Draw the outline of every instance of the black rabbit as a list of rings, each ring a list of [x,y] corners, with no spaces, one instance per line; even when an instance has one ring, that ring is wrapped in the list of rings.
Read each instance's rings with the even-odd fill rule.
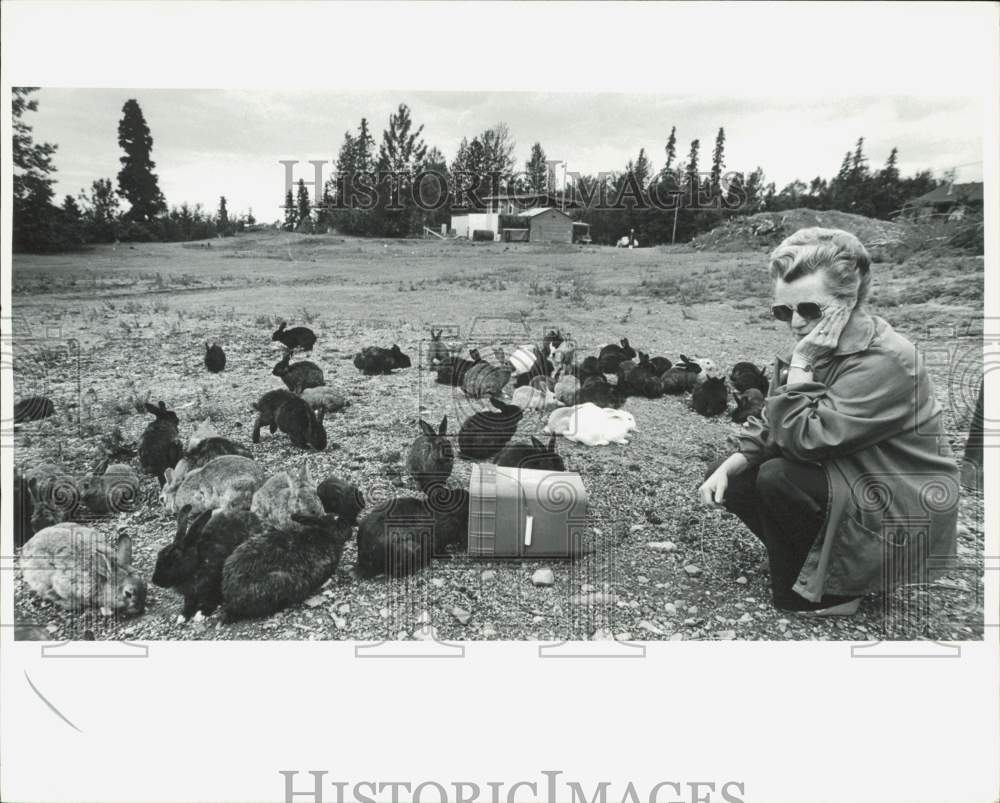
[[[365,498],[357,486],[336,477],[328,477],[318,484],[316,492],[326,513],[334,513],[340,515],[345,524],[352,526],[356,524],[358,516],[365,506]]]
[[[451,357],[442,363],[438,368],[435,383],[457,387],[461,387],[468,370],[478,363],[483,361],[477,349],[470,349],[471,360],[467,360],[457,357]]]
[[[627,338],[621,338],[621,345],[611,344],[602,347],[598,356],[598,366],[601,373],[615,373],[619,364],[625,360],[631,360],[637,356],[636,351],[631,347]]]
[[[752,416],[760,418],[765,404],[765,398],[763,393],[757,388],[749,388],[739,393],[734,392],[733,395],[736,405],[736,409],[732,412],[731,419],[736,423],[744,423]]]
[[[148,424],[140,439],[139,450],[140,465],[145,473],[156,476],[161,487],[165,484],[164,471],[168,468],[173,468],[183,455],[183,446],[178,436],[179,428],[179,419],[173,411],[167,410],[164,402],[160,401],[157,408],[147,402],[144,408],[157,418]]]
[[[224,350],[217,344],[210,344],[206,343],[206,353],[204,359],[204,363],[207,370],[213,373],[218,373],[224,370],[226,363],[226,356]]]
[[[300,361],[290,365],[290,356],[291,352],[287,352],[284,356],[273,368],[272,375],[280,377],[287,387],[296,394],[301,394],[304,389],[322,386],[325,385],[323,371],[315,363],[308,361]]]
[[[253,406],[258,413],[251,438],[255,444],[260,442],[260,429],[264,426],[268,426],[272,434],[278,429],[287,434],[292,443],[300,448],[310,447],[321,451],[327,447],[327,436],[325,430],[316,418],[309,404],[299,397],[289,391],[275,390],[263,394]]]
[[[374,346],[365,348],[355,356],[353,364],[366,375],[389,374],[395,369],[409,368],[411,364],[410,357],[402,352],[397,344],[388,349]]]
[[[360,523],[357,536],[358,554],[355,572],[362,579],[384,574],[394,577],[407,576],[429,565],[434,555],[442,555],[447,546],[467,547],[469,495],[464,489],[452,489],[436,486],[426,499],[405,497],[387,500],[374,507]]]
[[[225,561],[238,546],[253,535],[263,533],[266,528],[256,515],[246,510],[227,510],[216,512],[205,510],[189,524],[191,505],[185,505],[178,516],[178,527],[174,541],[159,551],[152,578],[155,585],[176,590],[184,596],[183,616],[187,620],[199,610],[205,615],[212,614],[222,601],[222,572]]]
[[[769,388],[769,382],[765,370],[749,362],[738,362],[733,367],[730,373],[730,380],[736,392],[741,392],[753,388],[759,390],[762,394],[767,395]]]
[[[691,405],[694,410],[704,416],[716,416],[726,411],[728,402],[728,396],[724,377],[707,377],[704,381],[695,386],[692,396]]]
[[[40,396],[29,396],[15,403],[14,408],[14,424],[22,423],[26,421],[34,421],[43,419],[54,415],[55,409],[53,402],[46,397]]]
[[[283,321],[272,335],[272,342],[281,342],[290,352],[299,349],[307,352],[311,352],[315,343],[317,338],[315,334],[311,329],[304,327],[295,327],[291,329],[286,329],[287,323]]]
[[[673,363],[667,357],[658,356],[650,359],[651,366],[656,376],[659,377],[672,367]]]
[[[604,408],[620,408],[624,402],[624,397],[617,387],[613,386],[601,375],[591,376],[584,380],[577,395],[577,404],[591,403]]]
[[[581,361],[574,371],[574,373],[582,385],[587,378],[594,377],[601,377],[603,380],[603,375],[600,369],[598,357],[593,356],[588,356]]]
[[[337,515],[312,516],[295,513],[291,518],[302,527],[294,531],[267,530],[253,535],[238,546],[226,560],[222,572],[223,617],[227,623],[241,618],[266,616],[305,600],[336,572],[346,540],[350,537],[350,526]]]
[[[654,377],[655,373],[647,354],[639,350],[638,355],[638,364],[629,359],[620,363],[617,370],[618,380],[617,388],[622,395],[646,395],[646,384],[648,380]]]
[[[470,416],[462,425],[458,436],[460,455],[466,459],[485,460],[497,454],[511,439],[523,414],[522,408],[508,404],[493,396],[490,400],[496,411],[481,411]]]
[[[553,433],[547,446],[533,436],[530,437],[531,444],[517,443],[509,444],[501,451],[496,460],[496,465],[500,466],[538,470],[559,471],[566,471],[562,458],[556,451],[556,435]]]
[[[681,355],[681,362],[672,366],[661,377],[663,392],[667,394],[677,395],[693,389],[698,381],[698,376],[703,370],[699,364]]]

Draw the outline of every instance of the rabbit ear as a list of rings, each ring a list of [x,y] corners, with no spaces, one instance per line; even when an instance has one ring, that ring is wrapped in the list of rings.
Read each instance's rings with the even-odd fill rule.
[[[300,469],[299,476],[300,482],[308,487],[310,487],[314,485],[310,472],[308,464],[304,461]]]
[[[550,437],[547,449],[549,452],[554,453],[556,452],[556,443],[557,437],[555,433],[553,432]]]
[[[164,475],[167,484],[172,483],[174,474],[174,469],[168,467],[164,471]]]
[[[544,450],[544,446],[536,437],[532,435],[530,439],[533,446],[540,450]]]
[[[103,550],[97,550],[95,560],[93,566],[94,571],[98,578],[107,581],[114,575],[114,567],[111,560]]]
[[[432,437],[436,434],[432,426],[421,418],[419,421],[419,426],[423,434]]]
[[[126,566],[131,564],[132,548],[131,538],[124,534],[119,540],[117,545],[116,556],[119,563]]]
[[[159,416],[160,412],[158,408],[154,406],[147,401],[144,404],[144,406],[147,411],[155,416]]]
[[[445,435],[447,431],[447,418],[445,415],[440,422],[439,426],[438,435]]]

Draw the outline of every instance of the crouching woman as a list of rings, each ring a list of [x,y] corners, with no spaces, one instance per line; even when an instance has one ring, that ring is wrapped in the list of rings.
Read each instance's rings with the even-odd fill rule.
[[[736,514],[765,545],[769,562],[774,604],[778,609],[840,616],[856,613],[862,596],[905,582],[925,581],[953,565],[959,490],[957,465],[943,431],[942,412],[921,357],[912,343],[863,308],[870,286],[870,258],[857,237],[843,231],[810,227],[788,237],[770,256],[775,318],[787,323],[797,342],[788,355],[776,359],[762,420],[752,419],[740,436],[740,449],[711,470],[698,492],[704,504],[719,505]]]

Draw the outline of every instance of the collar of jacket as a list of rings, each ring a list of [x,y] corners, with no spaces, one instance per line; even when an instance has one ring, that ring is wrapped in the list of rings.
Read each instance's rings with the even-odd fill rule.
[[[873,317],[860,307],[856,306],[843,330],[836,349],[818,362],[822,363],[836,356],[844,356],[867,350],[875,336],[875,321]],[[785,354],[777,356],[778,361],[785,365],[790,364],[792,349]]]

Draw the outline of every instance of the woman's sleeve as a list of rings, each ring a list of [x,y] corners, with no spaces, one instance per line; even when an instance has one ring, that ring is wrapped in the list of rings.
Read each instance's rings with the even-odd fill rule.
[[[916,390],[913,373],[892,353],[868,351],[847,357],[841,371],[830,385],[817,382],[802,382],[779,387],[776,394],[767,399],[766,407],[771,436],[782,452],[793,459],[805,461],[822,461],[858,451],[898,433],[913,422],[915,409],[914,394]]]

